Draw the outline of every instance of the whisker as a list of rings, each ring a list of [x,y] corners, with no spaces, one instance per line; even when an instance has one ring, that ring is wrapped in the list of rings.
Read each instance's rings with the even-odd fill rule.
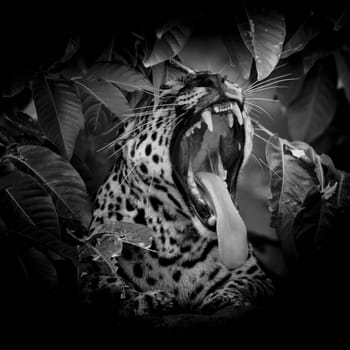
[[[253,128],[256,130],[260,130],[263,131],[268,135],[271,137],[275,134],[268,129],[263,126],[259,121],[252,119],[252,123],[256,125],[257,126]]]
[[[281,102],[278,100],[271,99],[267,98],[253,97],[249,97],[245,99],[248,100],[254,100],[274,102]]]
[[[269,87],[273,85],[273,84],[277,84],[289,81],[293,81],[301,79],[299,78],[284,78],[286,79],[282,79],[269,82],[265,84],[257,85],[246,90],[244,91],[246,92],[250,92],[259,90],[261,88]]]
[[[272,120],[273,120],[273,118],[265,109],[258,105],[248,101],[246,101],[246,105],[247,104],[251,106],[253,107],[251,108],[257,108],[263,112]]]
[[[273,173],[278,177],[281,179],[283,178],[267,164],[269,163],[266,163],[263,159],[259,158],[260,162],[264,165]]]
[[[256,133],[253,135],[255,136],[267,144],[269,144],[273,146],[275,145],[270,141],[267,139],[266,139],[260,135]]]
[[[288,88],[288,86],[279,85],[273,86],[275,85],[273,85],[266,87],[262,87],[255,90],[252,90],[244,94],[245,96],[250,95],[254,95],[258,92],[279,88]]]
[[[126,180],[136,168],[137,166],[137,164],[135,164],[127,174],[124,178],[123,176],[123,179],[119,185],[119,188]]]
[[[260,163],[258,158],[252,151],[251,155],[255,161],[258,165],[262,173],[264,173],[264,170],[261,163]]]
[[[246,91],[251,89],[251,88],[263,85],[268,83],[272,83],[273,81],[288,77],[289,76],[293,74],[294,73],[287,73],[276,77],[274,77],[260,81],[257,80],[247,87]]]

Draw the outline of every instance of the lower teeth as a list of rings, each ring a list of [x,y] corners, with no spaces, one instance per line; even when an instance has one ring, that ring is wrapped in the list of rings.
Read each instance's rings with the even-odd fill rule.
[[[216,218],[213,214],[208,220],[208,223],[210,226],[214,226],[216,223]]]

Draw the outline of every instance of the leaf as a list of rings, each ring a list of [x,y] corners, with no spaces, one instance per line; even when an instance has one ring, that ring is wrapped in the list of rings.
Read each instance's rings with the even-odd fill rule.
[[[335,53],[335,57],[338,75],[338,79],[340,79],[342,83],[348,102],[350,103],[350,55],[348,52],[337,50]]]
[[[323,134],[331,122],[335,114],[337,105],[336,76],[333,63],[328,60],[322,60],[313,67],[307,75],[304,81],[299,97],[291,103],[287,110],[288,123],[290,134],[293,139],[299,139],[310,143],[314,141]]]
[[[132,223],[122,222],[109,220],[104,224],[99,226],[94,230],[93,235],[89,237],[89,240],[94,239],[101,236],[113,234],[115,236],[125,243],[127,243],[138,246],[142,248],[148,249],[151,247],[153,232],[150,228],[144,225]]]
[[[18,168],[34,177],[39,183],[53,195],[57,211],[60,216],[70,218],[75,218],[80,221],[83,225],[87,226],[90,221],[90,206],[85,185],[80,176],[70,163],[60,156],[46,148],[40,146],[27,145],[21,146],[7,154],[6,158],[10,159],[14,165]]]
[[[48,250],[53,252],[57,254],[61,257],[68,260],[74,265],[78,265],[77,252],[76,248],[64,242],[55,236],[45,231],[38,229],[27,228],[27,230],[23,230],[14,234],[24,240],[31,242],[36,248],[43,250]]]
[[[268,10],[264,8],[257,10],[244,5],[244,14],[238,14],[237,23],[240,34],[246,46],[251,53],[255,61],[259,80],[266,78],[275,68],[279,60],[282,51],[282,47],[285,37],[286,32],[285,27],[285,20],[283,15],[279,12],[273,9]]]
[[[317,36],[320,32],[318,21],[318,19],[314,17],[311,17],[306,19],[304,23],[300,26],[288,41],[284,44],[283,51],[280,57],[284,59],[291,55],[303,50],[308,43]]]
[[[271,74],[269,78],[276,78],[275,83],[272,85],[280,86],[276,88],[277,95],[280,101],[284,106],[287,106],[295,100],[300,94],[301,89],[303,85],[304,75],[303,68],[303,64],[301,59],[297,54],[285,60],[280,60],[278,65],[275,71]],[[282,77],[279,80],[278,77]]]
[[[3,113],[3,118],[20,132],[29,136],[33,136],[34,137],[42,135],[41,131],[40,131],[38,122],[34,119],[25,113],[18,111],[16,112],[9,112]]]
[[[96,243],[93,245],[86,243],[79,248],[79,257],[80,261],[90,256],[94,261],[107,263],[107,264],[113,272],[116,272],[115,265],[115,258],[121,255],[123,245],[121,240],[113,234],[105,234],[102,238],[98,239]]]
[[[79,93],[82,105],[82,109],[85,120],[85,128],[89,134],[95,136],[100,135],[107,130],[111,128],[113,124],[114,114],[102,103],[93,96],[84,90],[79,88]]]
[[[325,171],[326,175],[325,176],[327,182],[332,183],[337,182],[337,195],[331,198],[333,204],[336,208],[344,211],[350,207],[350,174],[341,170],[336,169],[331,158],[324,154],[321,154],[321,162],[323,166],[326,170]]]
[[[141,73],[134,69],[128,66],[119,64],[111,63],[97,63],[88,70],[87,75],[93,75],[115,84],[120,88],[126,91],[130,92],[144,90],[153,91],[151,82]]]
[[[43,187],[30,176],[24,173],[16,172],[15,176],[11,173],[0,180],[7,182],[7,187],[3,190],[1,201],[4,206],[5,214],[3,217],[8,227],[12,228],[19,231],[29,225],[42,229],[58,237],[60,236],[60,227],[55,207],[49,194],[45,191]]]
[[[191,29],[187,26],[179,23],[175,23],[164,27],[157,33],[157,38],[153,47],[149,52],[147,52],[143,60],[144,67],[150,67],[170,59],[177,55],[182,49],[185,45],[191,33]]]
[[[22,249],[19,255],[21,259],[28,276],[29,281],[29,286],[37,293],[41,293],[45,292],[45,296],[49,293],[56,293],[57,291],[59,281],[58,274],[54,266],[45,253],[33,247],[27,247],[29,248]]]
[[[81,89],[93,97],[108,108],[112,112],[122,119],[122,116],[130,110],[127,100],[121,91],[117,87],[110,83],[100,78],[90,77],[79,79],[74,80],[74,82],[79,89]]]
[[[96,62],[111,62],[113,58],[114,47],[115,39],[115,33],[113,33],[111,39],[100,55],[97,59]]]
[[[334,24],[332,29],[335,31],[338,31],[343,28],[346,24],[350,22],[350,15],[349,6],[341,2],[336,2],[331,6],[321,9],[324,11],[323,15]]]
[[[241,74],[244,79],[247,80],[250,78],[251,67],[253,60],[252,54],[250,52],[241,40],[241,38],[231,37],[223,37],[223,41],[229,55],[230,59],[230,66],[234,69],[238,70]],[[238,81],[237,84],[241,85]]]
[[[67,62],[69,60],[76,54],[80,47],[80,37],[78,36],[74,36],[69,38],[64,55],[63,56],[60,61],[63,63]]]
[[[274,135],[269,140],[266,147],[266,156],[267,162],[270,168],[270,190],[272,195],[270,203],[271,217],[271,226],[276,228],[277,233],[281,241],[282,248],[286,253],[287,260],[294,260],[296,255],[295,246],[293,239],[293,224],[296,216],[300,210],[307,194],[310,189],[318,186],[318,181],[313,165],[307,157],[305,162],[304,156],[297,156],[293,155],[292,150],[294,149],[292,145]]]
[[[76,140],[77,137],[84,124],[80,101],[72,84],[66,80],[60,79],[53,79],[45,77],[40,77],[33,80],[33,96],[37,112],[40,125],[48,138],[59,150],[62,156],[69,160],[73,154]]]

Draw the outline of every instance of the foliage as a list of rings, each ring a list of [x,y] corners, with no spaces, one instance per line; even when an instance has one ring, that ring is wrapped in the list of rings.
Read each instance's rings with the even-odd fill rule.
[[[86,234],[91,216],[91,204],[94,194],[109,170],[116,156],[108,145],[114,139],[119,127],[132,115],[133,109],[148,103],[158,104],[161,84],[166,80],[183,74],[180,68],[173,65],[172,60],[177,59],[192,36],[207,26],[206,17],[165,22],[160,27],[124,33],[111,33],[112,40],[98,53],[90,54],[88,40],[73,35],[59,55],[46,64],[11,82],[1,90],[3,100],[7,100],[0,119],[0,198],[1,203],[0,224],[1,245],[14,262],[13,268],[25,286],[40,286],[60,292],[67,287],[59,278],[62,260],[69,265],[69,273],[76,284],[79,268],[77,246],[81,244],[80,237]],[[329,14],[318,8],[299,9],[299,17],[291,16],[287,8],[259,8],[248,3],[240,4],[230,22],[212,24],[212,30],[218,33],[217,40],[222,42],[230,60],[227,72],[230,78],[245,88],[253,84],[262,88],[277,87],[278,97],[285,108],[291,138],[309,143],[330,154],[350,144],[348,119],[350,95],[349,30],[350,13],[342,7],[336,7]],[[278,231],[285,253],[294,263],[314,245],[324,242],[337,212],[348,208],[348,174],[336,169],[329,157],[320,156],[306,143],[287,142],[274,135],[267,144],[267,159],[271,168],[272,224]],[[29,91],[35,104],[36,116],[29,116],[16,101]],[[109,244],[121,249],[120,239],[110,242],[108,234],[99,244],[100,250],[97,255],[109,259]],[[347,171],[350,164],[337,159],[336,165]],[[138,233],[136,226],[128,234]],[[113,228],[112,233],[120,232],[120,228]],[[306,226],[300,225],[301,221],[309,222]],[[136,237],[137,245],[143,239]]]

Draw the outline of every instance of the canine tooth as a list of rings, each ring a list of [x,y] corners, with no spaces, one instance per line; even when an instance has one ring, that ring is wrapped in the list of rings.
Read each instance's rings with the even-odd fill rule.
[[[236,103],[232,103],[234,104],[231,104],[231,108],[233,112],[237,118],[240,125],[243,125],[243,119],[242,114],[237,104]]]
[[[232,128],[234,124],[234,120],[233,115],[230,111],[227,115],[229,127]]]
[[[204,121],[207,125],[209,131],[212,132],[213,132],[213,127],[212,116],[211,111],[207,110],[206,110],[202,112],[201,116]]]
[[[224,169],[222,160],[220,154],[218,154],[218,172],[220,177],[224,180],[226,180],[227,173],[228,172]]]

